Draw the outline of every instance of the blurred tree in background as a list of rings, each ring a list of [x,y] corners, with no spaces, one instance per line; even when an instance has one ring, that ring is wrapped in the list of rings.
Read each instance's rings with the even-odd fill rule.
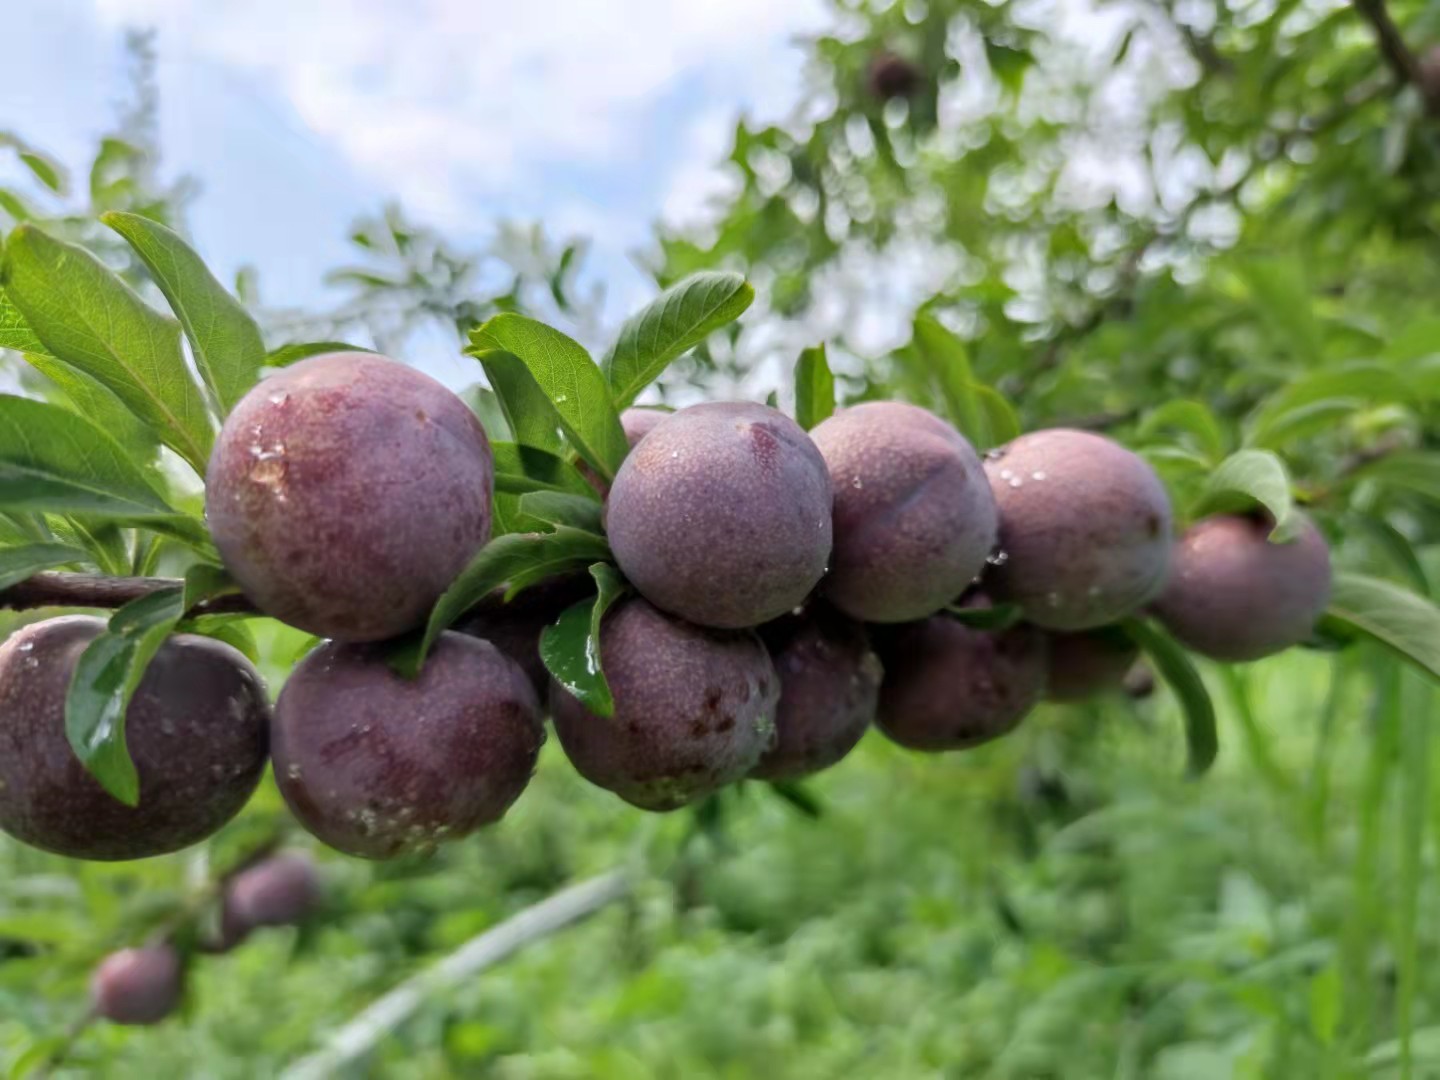
[[[200,880],[285,819],[269,783],[243,819],[197,853],[138,864],[79,866],[0,840],[0,1065],[31,1076],[64,1049],[68,1068],[105,1075],[277,1076],[405,977],[575,878],[625,866],[636,882],[619,904],[482,975],[429,996],[354,1075],[545,1077],[1335,1077],[1440,1075],[1440,982],[1424,961],[1439,944],[1432,688],[1369,647],[1288,654],[1248,668],[1206,667],[1225,746],[1217,770],[1198,784],[1179,779],[1179,711],[1167,692],[1042,710],[1012,740],[972,753],[920,759],[875,738],[787,805],[746,786],[686,816],[644,819],[547,760],[505,824],[429,859],[378,866],[329,860],[326,918],[197,965],[190,1015],[154,1032],[96,1028],[67,1045],[94,959],[186,904]],[[1440,167],[1440,10],[1419,2],[1374,3],[835,2],[833,31],[809,44],[809,92],[786,124],[737,123],[728,194],[702,226],[661,229],[648,259],[662,286],[706,267],[742,269],[760,298],[750,316],[672,368],[657,397],[787,394],[797,352],[824,339],[845,400],[905,396],[990,433],[1061,422],[1102,429],[1145,451],[1188,506],[1234,449],[1279,450],[1342,562],[1426,593],[1440,568],[1435,406],[1440,396]],[[260,311],[270,346],[337,337],[402,355],[427,326],[457,337],[498,311],[523,310],[594,331],[599,298],[578,285],[584,248],[509,226],[489,249],[468,253],[392,208],[355,227],[356,264],[331,276],[345,294],[329,311],[294,312],[244,274],[236,291]],[[6,136],[36,182],[0,192],[0,214],[84,243],[142,288],[145,270],[95,217],[127,209],[181,227],[194,184],[160,179],[150,41],[135,37],[136,92],[81,185],[27,142]],[[93,402],[97,387],[23,366],[7,368],[34,393]],[[273,626],[255,635],[273,683],[307,639]]]

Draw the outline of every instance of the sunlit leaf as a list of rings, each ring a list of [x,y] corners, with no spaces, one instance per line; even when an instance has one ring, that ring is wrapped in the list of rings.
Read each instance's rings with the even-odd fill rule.
[[[614,711],[614,701],[603,671],[601,648],[601,627],[606,612],[626,590],[625,581],[609,563],[597,563],[588,568],[598,587],[597,595],[568,608],[556,622],[541,634],[540,653],[546,668],[559,684],[575,697],[591,712],[602,717],[611,717]]]

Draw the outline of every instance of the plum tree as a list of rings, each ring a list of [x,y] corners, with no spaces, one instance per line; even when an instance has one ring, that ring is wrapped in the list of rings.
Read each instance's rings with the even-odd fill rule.
[[[760,639],[753,632],[713,632],[666,614],[641,598],[622,601],[606,615],[601,632],[601,662],[614,699],[614,714],[607,718],[598,717],[556,683],[552,688],[551,711],[555,730],[570,761],[586,779],[644,810],[673,810],[748,774],[774,739],[774,714],[781,690],[776,671]]]
[[[539,641],[544,629],[555,621],[566,609],[594,592],[594,582],[588,575],[580,574],[554,578],[529,587],[507,602],[504,589],[496,589],[474,607],[452,628],[456,631],[489,641],[524,670],[541,698],[547,693],[550,677],[539,654]]]
[[[973,629],[946,615],[939,615],[899,627],[880,639],[885,675],[881,689],[877,722],[881,731],[896,743],[915,750],[939,751],[971,748],[1011,732],[1044,696],[1048,660],[1045,634],[1025,623],[996,632]]]
[[[227,568],[258,608],[284,622],[322,636],[358,642],[387,639],[415,626],[490,534],[493,463],[488,441],[480,422],[458,397],[430,377],[382,356],[342,352],[307,359],[263,381],[239,402],[221,429],[207,472],[206,514],[213,537]]]
[[[1329,602],[1331,567],[1327,543],[1311,521],[1303,519],[1296,538],[1280,544],[1268,539],[1274,524],[1262,516],[1218,515],[1198,522],[1176,543],[1170,580],[1156,605],[1157,616],[1178,640],[1200,654],[1225,661],[1248,661],[1268,656],[1304,641]]]
[[[829,474],[822,456],[802,429],[776,410],[752,403],[711,403],[683,409],[655,427],[627,457],[618,472],[606,505],[606,525],[616,562],[637,590],[656,607],[704,626],[732,629],[758,626],[800,605],[823,576],[831,549],[833,501]]]
[[[829,467],[834,495],[834,549],[823,591],[828,600],[845,613],[868,622],[909,622],[931,615],[958,597],[981,571],[997,540],[998,515],[993,495],[976,452],[957,430],[924,409],[900,402],[868,402],[842,410],[814,428],[812,437]]]
[[[1000,510],[1000,551],[984,581],[993,598],[1018,603],[1030,622],[1048,629],[1068,631],[1090,629],[1116,622],[1154,597],[1164,585],[1171,545],[1172,512],[1167,492],[1151,467],[1140,457],[1107,438],[1089,432],[1062,428],[1030,432],[987,456],[985,466]]]
[[[1046,695],[1049,700],[1059,702],[1078,702],[1107,692],[1120,690],[1139,655],[1138,646],[1120,628],[1103,627],[1094,630],[1049,634],[1049,663]]]
[[[158,650],[135,691],[125,716],[125,739],[139,778],[139,804],[133,808],[112,797],[86,770],[66,739],[65,700],[79,657],[106,625],[90,616],[64,616],[25,626],[0,645],[0,829],[34,847],[74,858],[111,861],[142,858],[179,850],[212,835],[242,809],[260,780],[266,761],[269,709],[263,683],[252,665],[237,651],[213,639],[190,635],[171,636]]]
[[[129,948],[110,954],[98,966],[92,976],[91,985],[92,1006],[97,1016],[121,1025],[153,1025],[165,1020],[177,1009],[183,993],[184,963],[178,951],[168,943],[138,948]]]
[[[293,925],[299,923],[314,911],[321,899],[321,880],[314,862],[306,853],[288,852],[271,856],[239,872],[227,883],[222,901],[226,922],[243,933],[256,928]]]
[[[461,837],[500,818],[528,784],[544,737],[537,697],[522,669],[490,643],[449,631],[441,635],[418,677],[409,681],[390,669],[380,646],[328,642],[313,652],[294,670],[276,705],[272,736],[274,771],[282,794],[297,819],[322,842],[349,854],[377,860],[431,848],[444,839]]]
[[[776,741],[750,773],[756,778],[771,780],[796,779],[826,769],[840,761],[857,745],[875,717],[882,671],[862,625],[816,602],[803,615],[786,616],[760,629],[780,681],[780,696],[776,711]]]

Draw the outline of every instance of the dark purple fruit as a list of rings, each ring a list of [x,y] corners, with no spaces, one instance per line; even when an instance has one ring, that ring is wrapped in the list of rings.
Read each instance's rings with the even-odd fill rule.
[[[1051,429],[1026,434],[987,456],[985,466],[1000,512],[1000,550],[985,585],[995,600],[1019,603],[1029,621],[1047,629],[1073,631],[1108,625],[1130,614],[1152,599],[1164,585],[1172,542],[1170,499],[1155,472],[1143,459],[1103,436],[1079,430]]]
[[[114,1023],[124,1025],[154,1025],[166,1019],[178,1008],[183,993],[184,969],[180,954],[169,944],[121,950],[106,957],[93,974],[91,984],[92,1005],[97,1016]]]
[[[760,630],[780,679],[781,692],[776,714],[776,741],[751,772],[752,777],[769,780],[797,779],[826,769],[840,761],[857,745],[875,717],[882,671],[861,624],[814,604],[803,616],[786,616]]]
[[[872,97],[885,101],[895,98],[909,97],[920,88],[922,77],[920,69],[911,61],[889,50],[884,50],[875,55],[868,66],[866,82],[868,91]]]
[[[445,632],[436,643],[417,679],[407,681],[388,667],[381,647],[329,643],[312,652],[294,671],[277,701],[273,733],[274,772],[282,794],[300,823],[327,845],[354,856],[377,859],[433,849],[442,840],[459,838],[502,817],[530,780],[543,737],[539,703],[523,670],[488,642]]]
[[[490,536],[493,466],[489,442],[477,418],[454,393],[418,371],[371,353],[341,353],[313,357],[266,379],[242,399],[221,429],[207,472],[206,518],[226,566],[252,601],[268,615],[312,633],[345,641],[373,641],[393,637],[420,624],[439,596]]]
[[[66,616],[24,626],[0,646],[0,829],[34,847],[73,858],[110,861],[142,858],[173,852],[206,839],[237,815],[254,791],[265,767],[269,710],[264,685],[252,665],[236,650],[211,638],[175,635],[162,645],[145,672],[126,712],[126,742],[139,776],[139,805],[131,808],[112,797],[85,770],[66,739],[65,699],[80,654],[105,629],[102,620],[88,616]]]
[[[1105,627],[1094,630],[1066,633],[1050,633],[1049,638],[1049,669],[1047,685],[1047,699],[1057,702],[1076,702],[1121,689],[1139,654],[1138,648],[1124,631],[1114,627]]]
[[[548,692],[549,675],[539,655],[539,641],[543,631],[567,609],[595,592],[594,582],[587,573],[548,580],[525,590],[509,601],[504,600],[504,588],[490,593],[454,627],[456,631],[489,641],[524,670],[541,698]]]
[[[262,927],[288,926],[300,923],[318,907],[321,900],[321,881],[315,863],[309,856],[299,852],[290,852],[269,857],[235,875],[227,884],[223,901],[228,923],[247,931]]]
[[[831,484],[824,460],[803,429],[774,409],[752,403],[713,403],[686,408],[661,422],[631,451],[616,476],[606,507],[607,531],[616,560],[630,582],[654,606],[703,626],[745,629],[766,622],[800,605],[823,576],[831,548]]]
[[[1331,585],[1331,567],[1328,546],[1316,527],[1306,518],[1296,539],[1283,543],[1270,542],[1271,522],[1258,518],[1224,515],[1206,519],[1191,527],[1175,546],[1170,579],[1154,610],[1177,640],[1200,654],[1219,660],[1248,661],[1271,655],[1307,640],[1328,603]]]
[[[976,746],[1011,732],[1044,696],[1047,664],[1046,635],[1025,624],[996,632],[974,630],[942,614],[897,629],[886,637],[881,654],[886,668],[879,703],[878,726],[890,739],[908,748],[925,751],[959,750]]]
[[[712,632],[667,615],[639,598],[621,602],[606,616],[601,635],[601,660],[616,705],[612,718],[597,717],[558,685],[552,685],[551,708],[555,729],[564,750],[582,777],[645,810],[673,810],[746,776],[772,742],[780,681],[760,639],[753,632]]]
[[[829,574],[823,586],[825,597],[844,613],[866,622],[908,622],[931,615],[956,599],[980,573],[997,540],[998,515],[995,501],[980,461],[970,444],[950,425],[922,408],[898,402],[871,402],[844,409],[816,427],[811,435],[828,466],[834,491],[834,545]]]

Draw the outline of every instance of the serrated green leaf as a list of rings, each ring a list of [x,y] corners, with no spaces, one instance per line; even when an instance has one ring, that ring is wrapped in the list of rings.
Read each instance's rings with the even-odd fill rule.
[[[1175,400],[1166,403],[1148,413],[1139,425],[1138,434],[1143,438],[1165,431],[1179,431],[1192,436],[1199,450],[1212,462],[1218,462],[1225,456],[1226,440],[1218,420],[1208,406],[1201,402],[1189,400]]]
[[[1330,604],[1320,626],[1322,630],[1332,629],[1357,631],[1385,646],[1435,679],[1440,680],[1440,610],[1428,600],[1387,581],[1354,573],[1337,573],[1334,579]]]
[[[1223,461],[1210,476],[1193,510],[1194,516],[1222,513],[1245,512],[1260,506],[1268,513],[1275,524],[1270,537],[1274,542],[1284,542],[1294,538],[1299,522],[1295,509],[1288,473],[1280,459],[1271,452],[1251,449],[1237,452]]]
[[[802,351],[795,369],[796,420],[807,432],[832,415],[836,407],[834,378],[828,363],[825,346],[822,344]]]
[[[493,590],[516,579],[539,575],[536,580],[579,568],[609,557],[608,547],[602,538],[560,527],[551,533],[512,533],[494,538],[471,561],[436,603],[423,632],[395,650],[389,658],[390,665],[407,677],[415,677],[437,638],[467,611]]]
[[[617,339],[601,365],[612,389],[615,408],[624,409],[676,359],[705,340],[709,334],[737,319],[753,302],[754,290],[739,273],[706,271],[689,276],[669,288],[624,322]]]
[[[36,543],[12,548],[0,549],[0,589],[5,589],[28,579],[41,571],[68,564],[90,562],[89,552],[74,546],[57,543]]]
[[[494,459],[496,491],[519,495],[541,491],[566,493],[596,500],[599,495],[572,464],[557,456],[536,448],[509,442],[492,442],[491,447]]]
[[[1123,621],[1120,625],[1150,659],[1175,694],[1184,714],[1187,749],[1187,774],[1196,778],[1209,770],[1218,753],[1218,735],[1214,707],[1203,681],[1183,649],[1165,633],[1143,620],[1132,618]]]
[[[559,684],[580,701],[588,711],[604,718],[614,714],[614,700],[604,674],[601,651],[601,628],[606,611],[627,591],[626,582],[610,564],[601,562],[590,566],[589,571],[597,586],[597,595],[568,608],[552,626],[546,628],[541,637],[540,654],[546,668]]]
[[[177,515],[138,467],[110,436],[80,416],[59,406],[9,395],[0,395],[0,506],[5,509],[84,513],[126,519],[165,518]]]
[[[315,356],[338,352],[373,353],[373,350],[343,342],[333,341],[294,343],[276,348],[265,355],[263,366],[271,368],[285,367]]]
[[[561,492],[537,491],[521,495],[519,506],[521,513],[553,525],[562,525],[599,535],[603,533],[601,506],[594,498]]]
[[[146,265],[188,337],[197,368],[219,403],[224,416],[257,381],[267,353],[258,325],[241,304],[224,289],[197,254],[178,234],[158,223],[135,214],[110,212],[100,218],[106,225],[121,235]]]
[[[129,287],[85,249],[53,239],[32,226],[22,225],[12,233],[5,250],[3,279],[6,291],[47,351],[101,382],[156,431],[158,436],[203,476],[215,432],[199,388],[190,377],[180,345],[180,323],[151,309]]]
[[[497,351],[519,357],[553,406],[565,434],[576,451],[605,479],[610,481],[629,448],[604,375],[580,345],[562,333],[535,320],[511,312],[495,316],[471,332],[471,353],[486,361],[485,354]],[[516,431],[516,442],[536,445],[521,437],[512,402],[506,402],[506,413]],[[492,385],[504,400],[505,393],[492,377]],[[486,362],[487,374],[492,366]]]

